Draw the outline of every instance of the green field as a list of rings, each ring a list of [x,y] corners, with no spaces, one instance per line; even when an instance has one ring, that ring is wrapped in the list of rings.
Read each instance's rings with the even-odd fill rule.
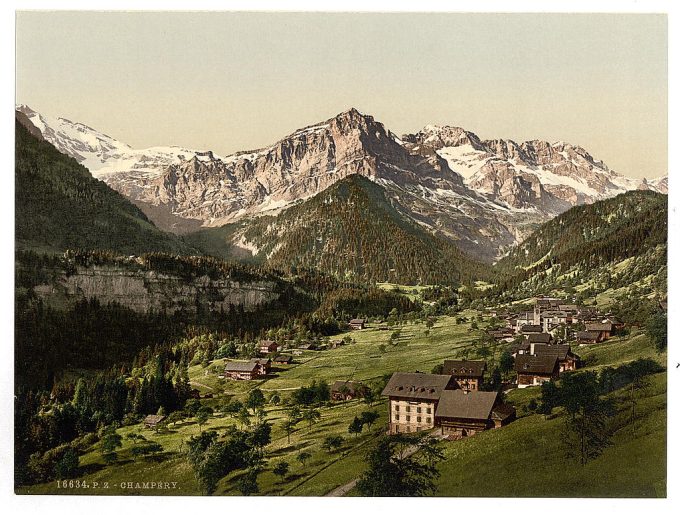
[[[486,432],[462,441],[443,443],[446,460],[442,464],[437,494],[447,496],[627,496],[653,497],[665,494],[665,460],[666,376],[664,372],[655,376],[638,408],[640,414],[634,435],[623,410],[612,446],[602,456],[583,467],[567,459],[561,442],[562,418],[559,414],[551,418],[527,413],[526,405],[541,392],[536,388],[510,391],[508,401],[517,407],[519,420],[500,430]],[[456,324],[454,317],[440,317],[427,335],[424,323],[400,325],[401,334],[394,344],[388,342],[393,330],[381,331],[374,327],[348,333],[356,342],[328,351],[306,351],[290,365],[275,367],[267,379],[259,381],[231,381],[217,377],[225,361],[217,360],[205,368],[198,364],[190,368],[190,381],[203,393],[212,393],[215,397],[202,402],[216,409],[216,414],[202,427],[223,433],[239,422],[219,412],[219,406],[228,398],[244,399],[250,390],[259,387],[268,397],[276,391],[284,400],[292,390],[316,380],[334,381],[351,379],[370,382],[398,370],[428,372],[445,358],[467,356],[474,359],[482,331],[470,329],[470,323]],[[267,418],[273,424],[272,442],[267,448],[268,464],[258,479],[260,495],[322,495],[355,479],[364,470],[364,454],[376,440],[386,425],[386,404],[383,400],[370,407],[358,400],[320,407],[321,420],[311,426],[302,421],[289,439],[282,427],[285,407],[267,405]],[[188,438],[199,433],[199,426],[192,420],[170,426],[166,432],[156,433],[137,425],[120,428],[124,446],[118,451],[119,463],[104,466],[97,444],[81,458],[81,467],[88,472],[79,479],[89,482],[109,483],[110,489],[58,489],[54,483],[21,488],[18,493],[197,495],[201,493],[191,468],[182,454]],[[593,368],[618,364],[641,357],[652,357],[665,363],[665,355],[658,356],[645,334],[635,333],[624,340],[613,339],[603,344],[573,349]],[[163,446],[163,452],[153,457],[133,458],[129,449],[135,444],[124,436],[137,431]],[[368,409],[377,409],[381,416],[369,433],[366,428],[359,437],[349,436],[347,429],[353,417]],[[138,481],[177,482],[178,490],[122,490],[119,484]],[[237,471],[221,480],[215,495],[240,495],[235,485],[243,471]],[[340,450],[331,453],[320,448],[323,437],[340,434],[346,441]],[[282,459],[290,464],[289,476],[282,482],[271,470]],[[295,458],[303,449],[313,455],[303,466]],[[478,313],[466,311],[465,315],[471,321]],[[497,360],[502,348],[498,346],[494,353]]]

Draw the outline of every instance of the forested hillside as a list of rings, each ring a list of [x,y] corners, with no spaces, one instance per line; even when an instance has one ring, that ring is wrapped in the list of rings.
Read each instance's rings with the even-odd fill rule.
[[[575,287],[596,292],[630,286],[643,287],[643,293],[665,293],[666,287],[668,215],[667,196],[649,191],[632,191],[607,200],[573,208],[539,227],[530,237],[496,265],[500,277],[492,295],[515,290],[519,294],[535,294],[558,286],[572,291]]]
[[[315,268],[339,278],[372,281],[387,281],[408,284],[457,284],[488,276],[486,268],[461,252],[453,243],[435,236],[407,219],[386,197],[382,187],[359,175],[352,175],[312,198],[288,209],[277,216],[266,216],[215,229],[208,229],[188,236],[186,240],[208,252],[226,257],[243,257],[247,248],[255,251],[250,258],[271,267],[295,272],[300,269]]]
[[[175,235],[167,234],[156,228],[139,209],[104,183],[93,178],[87,169],[78,164],[76,160],[57,151],[51,144],[40,140],[17,120],[15,129],[16,243],[18,248],[48,251],[62,251],[69,248],[104,249],[126,254],[136,254],[155,251],[191,254],[196,252]]]

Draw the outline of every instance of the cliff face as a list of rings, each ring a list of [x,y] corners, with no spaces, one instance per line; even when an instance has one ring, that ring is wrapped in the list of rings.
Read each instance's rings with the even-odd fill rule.
[[[198,306],[208,310],[229,312],[231,305],[235,308],[242,306],[245,311],[253,311],[267,303],[278,299],[277,284],[271,281],[257,281],[247,282],[223,279],[213,280],[206,276],[196,278],[188,281],[182,278],[151,271],[133,271],[111,266],[93,266],[88,268],[78,267],[73,274],[60,273],[52,283],[36,285],[33,290],[41,298],[51,304],[62,304],[80,300],[97,298],[102,304],[116,302],[137,312],[160,311],[171,313],[180,310],[196,312]]]

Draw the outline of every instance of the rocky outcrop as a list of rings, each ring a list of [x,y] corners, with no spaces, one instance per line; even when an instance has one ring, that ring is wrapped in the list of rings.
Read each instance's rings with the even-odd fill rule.
[[[102,304],[116,302],[137,312],[146,312],[151,311],[171,313],[180,310],[194,313],[199,305],[205,310],[229,312],[231,308],[243,307],[244,311],[253,311],[266,304],[279,298],[275,282],[259,281],[248,282],[223,279],[215,280],[205,276],[189,280],[152,271],[130,270],[112,266],[77,267],[75,272],[70,274],[58,273],[52,284],[41,284],[34,287],[35,294],[52,304],[58,305],[79,300],[97,298]]]

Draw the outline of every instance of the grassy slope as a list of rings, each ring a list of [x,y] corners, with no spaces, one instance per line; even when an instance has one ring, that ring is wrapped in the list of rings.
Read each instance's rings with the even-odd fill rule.
[[[538,415],[524,416],[526,403],[540,394],[535,388],[512,391],[507,398],[518,407],[520,419],[502,430],[490,431],[468,439],[444,444],[446,459],[441,466],[442,475],[437,495],[489,496],[665,496],[665,456],[665,373],[657,375],[638,408],[641,415],[634,435],[623,419],[611,447],[599,458],[584,467],[565,459],[561,444],[562,418],[558,417],[547,420]],[[280,367],[269,380],[254,382],[221,381],[212,370],[197,365],[190,369],[190,377],[202,391],[217,394],[214,405],[225,395],[243,399],[251,388],[260,387],[268,394],[277,389],[284,395],[293,388],[320,378],[329,381],[348,378],[368,380],[396,370],[429,370],[443,359],[457,355],[476,341],[481,333],[469,331],[469,324],[456,325],[454,319],[442,316],[426,339],[424,325],[405,326],[401,345],[393,347],[386,343],[391,331],[366,330],[350,333],[358,343],[326,352],[308,352],[297,358],[298,364]],[[268,407],[268,419],[274,423],[268,468],[259,476],[260,493],[266,495],[321,495],[356,478],[364,469],[363,457],[386,422],[386,403],[375,405],[381,416],[371,432],[354,439],[346,433],[352,417],[369,408],[365,404],[354,401],[321,408],[322,420],[310,428],[303,422],[293,434],[290,445],[280,423],[285,415],[283,408]],[[119,464],[104,468],[97,446],[81,458],[81,464],[93,471],[84,478],[90,481],[150,481],[178,481],[182,489],[178,491],[137,491],[143,494],[200,494],[191,469],[179,452],[183,441],[199,432],[194,421],[171,427],[169,433],[159,434],[133,426],[120,429],[121,434],[142,431],[148,438],[163,444],[165,454],[133,462],[129,453],[131,442],[125,439]],[[635,334],[628,339],[576,350],[593,367],[620,363],[641,357],[657,357],[651,343],[644,335]],[[334,434],[345,436],[345,446],[339,452],[330,454],[320,448],[322,438]],[[216,494],[237,495],[235,484],[242,470],[222,479]],[[290,477],[283,483],[270,471],[280,459],[291,464]],[[203,427],[221,432],[236,422],[228,417],[217,416]],[[65,493],[48,484],[21,490],[26,493]],[[313,455],[304,468],[295,458],[303,448]],[[68,493],[126,493],[122,491],[84,491]],[[385,355],[379,352],[378,347],[383,342],[389,347]]]

